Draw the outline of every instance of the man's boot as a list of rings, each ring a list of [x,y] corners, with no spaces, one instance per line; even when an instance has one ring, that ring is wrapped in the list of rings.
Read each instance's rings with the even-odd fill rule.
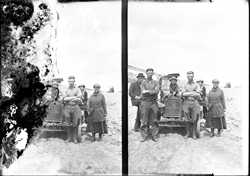
[[[71,138],[70,134],[71,132],[71,128],[69,127],[67,127],[67,140],[65,141],[66,143],[70,142],[70,138]]]
[[[186,124],[186,135],[184,137],[185,139],[189,137],[190,133],[189,134],[190,128],[189,130],[190,126],[188,122]]]
[[[152,139],[154,142],[158,142],[157,136],[155,134],[154,136],[153,134]]]
[[[102,135],[103,134],[99,133],[99,141],[103,140],[102,139]]]
[[[196,123],[193,123],[192,128],[192,138],[194,139],[198,138],[196,136]]]
[[[210,137],[213,137],[214,135],[214,128],[211,128],[211,132]]]
[[[76,145],[78,142],[76,137],[77,135],[77,131],[78,127],[77,126],[75,127],[71,127],[73,128],[72,132],[73,130],[73,138],[74,140],[73,141]]]
[[[95,140],[95,133],[92,133],[91,143],[92,142],[96,141]]]
[[[218,129],[217,137],[220,137],[221,135],[221,129]]]

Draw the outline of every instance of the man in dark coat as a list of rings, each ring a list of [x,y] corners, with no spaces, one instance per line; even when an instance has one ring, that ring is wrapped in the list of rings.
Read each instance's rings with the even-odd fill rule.
[[[84,119],[85,121],[86,124],[87,122],[88,116],[87,107],[88,95],[86,90],[85,89],[85,85],[83,84],[79,84],[78,87],[81,91],[82,97],[81,95],[82,102],[83,103],[79,105],[79,106],[81,110],[84,114],[84,118],[83,120],[82,118],[82,123]]]
[[[198,79],[196,82],[199,84],[201,91],[200,93],[201,97],[198,101],[200,105],[200,106],[204,107],[202,109],[203,114],[202,114],[204,119],[206,119],[207,112],[206,103],[206,89],[204,85],[203,84],[204,81],[202,79]]]
[[[138,132],[140,128],[141,124],[140,119],[140,112],[141,98],[140,100],[141,92],[141,86],[140,88],[141,83],[143,80],[145,76],[144,77],[143,73],[139,73],[137,77],[137,81],[131,83],[129,90],[129,96],[131,97],[132,105],[133,106],[137,106],[137,113],[134,127],[134,131],[137,131]]]

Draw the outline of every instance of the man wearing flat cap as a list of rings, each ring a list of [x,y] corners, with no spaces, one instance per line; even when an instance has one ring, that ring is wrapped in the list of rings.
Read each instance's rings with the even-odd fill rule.
[[[198,100],[200,97],[200,86],[196,83],[195,83],[193,79],[194,77],[194,72],[192,71],[188,71],[187,74],[188,81],[184,87],[184,91],[183,91],[182,95],[184,98],[183,107],[184,116],[186,123],[186,136],[183,138],[188,138],[190,135],[191,129],[192,131],[192,138],[196,139],[196,126],[200,112],[200,106],[198,102]]]
[[[155,79],[154,81],[152,77],[154,73],[154,71],[151,67],[146,70],[147,78],[141,84],[142,95],[141,110],[141,125],[142,125],[140,129],[142,137],[141,142],[144,142],[149,134],[151,134],[152,138],[153,141],[157,142],[158,126],[158,121],[157,117],[158,113],[158,106],[157,101],[159,90],[159,84]]]
[[[71,138],[71,134],[73,133],[73,142],[76,143],[77,143],[77,138],[76,140],[78,126],[80,122],[81,115],[81,111],[79,105],[81,102],[82,104],[81,95],[82,97],[80,89],[75,86],[75,77],[73,76],[69,76],[68,79],[69,86],[65,93],[65,96],[63,97],[63,101],[65,105],[64,108],[63,115],[64,113],[66,124],[67,122],[68,128],[67,133],[68,137],[66,141],[67,142],[69,142]]]
[[[139,73],[137,77],[137,81],[131,83],[129,90],[129,96],[131,97],[132,105],[133,106],[137,106],[137,113],[134,126],[134,131],[139,131],[141,123],[140,120],[140,108],[141,102],[140,98],[141,94],[141,88],[140,86],[145,76],[144,77],[143,73]]]

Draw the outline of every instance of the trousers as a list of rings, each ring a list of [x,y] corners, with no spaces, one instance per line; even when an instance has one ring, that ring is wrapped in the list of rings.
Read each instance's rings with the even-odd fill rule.
[[[141,109],[141,115],[140,113],[141,121],[141,127],[140,129],[142,137],[146,137],[150,134],[153,136],[157,135],[159,130],[158,123],[157,114],[158,116],[158,106],[156,101],[152,102],[142,101],[140,109]]]

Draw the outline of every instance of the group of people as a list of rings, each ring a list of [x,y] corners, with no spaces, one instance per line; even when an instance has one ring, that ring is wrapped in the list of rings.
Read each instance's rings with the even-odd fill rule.
[[[221,130],[226,128],[226,123],[224,114],[226,110],[225,100],[223,91],[218,87],[219,83],[217,79],[212,80],[213,88],[209,92],[208,97],[206,94],[206,89],[203,85],[204,80],[200,79],[195,82],[194,79],[194,72],[192,71],[187,72],[187,77],[188,81],[183,88],[183,90],[179,88],[176,76],[169,79],[170,82],[169,89],[170,94],[166,95],[168,97],[174,96],[183,99],[182,109],[186,126],[186,134],[183,138],[193,137],[191,138],[196,138],[196,127],[199,116],[202,109],[206,122],[205,124],[206,128],[211,128],[211,137],[215,136],[214,135],[214,129],[218,129],[218,133],[217,136],[221,136]],[[158,108],[160,104],[158,100],[158,94],[160,91],[160,87],[159,82],[152,78],[154,71],[151,67],[146,70],[147,79],[143,74],[144,73],[139,73],[137,77],[137,81],[131,83],[129,90],[129,95],[131,98],[132,106],[137,106],[137,113],[135,121],[134,130],[138,132],[140,131],[142,137],[141,142],[145,142],[147,137],[151,136],[153,141],[158,142],[157,136],[159,128],[158,125]]]
[[[61,101],[63,104],[63,120],[67,125],[67,138],[66,142],[72,141],[72,134],[73,136],[73,142],[77,144],[77,137],[76,139],[78,127],[83,122],[87,123],[86,132],[91,132],[92,136],[91,140],[93,143],[96,139],[96,133],[99,133],[98,141],[102,140],[102,135],[108,132],[107,127],[106,120],[107,112],[106,103],[104,95],[100,91],[100,85],[96,83],[93,87],[94,91],[88,100],[88,95],[85,89],[85,84],[80,84],[76,88],[75,81],[75,76],[69,76],[68,79],[69,86],[65,92],[66,93],[62,93],[62,99],[60,96],[59,85],[55,80],[51,84],[51,98],[46,102]]]

